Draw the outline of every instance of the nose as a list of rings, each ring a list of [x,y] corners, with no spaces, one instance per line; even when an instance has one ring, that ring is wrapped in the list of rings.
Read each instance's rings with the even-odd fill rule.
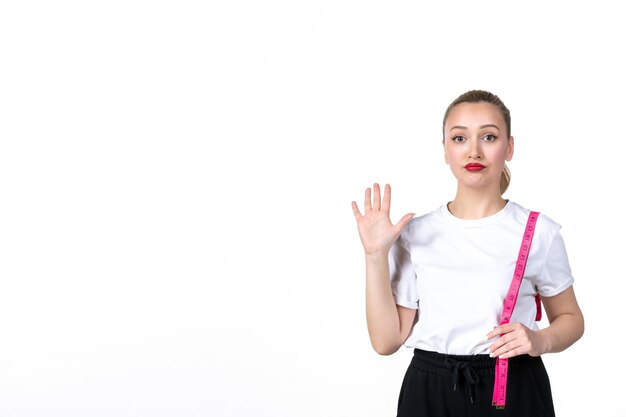
[[[480,159],[482,158],[482,154],[481,141],[478,139],[473,139],[469,141],[468,156],[471,159]]]

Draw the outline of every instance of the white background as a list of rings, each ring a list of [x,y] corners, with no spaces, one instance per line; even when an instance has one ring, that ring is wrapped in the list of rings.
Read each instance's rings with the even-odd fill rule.
[[[623,312],[623,206],[625,143],[623,41],[626,31],[616,2],[489,2],[339,1],[2,1],[0,8],[0,417],[193,416],[393,416],[402,377],[412,353],[407,348],[388,358],[376,355],[369,344],[364,315],[364,263],[350,201],[362,202],[363,190],[376,181],[394,186],[393,221],[406,212],[428,212],[454,197],[455,181],[443,159],[440,141],[441,118],[448,103],[467,89],[488,89],[499,95],[511,110],[517,151],[510,167],[514,177],[506,197],[548,215],[561,224],[576,280],[575,288],[586,319],[586,332],[582,340],[563,353],[545,355],[558,416],[623,416]]]

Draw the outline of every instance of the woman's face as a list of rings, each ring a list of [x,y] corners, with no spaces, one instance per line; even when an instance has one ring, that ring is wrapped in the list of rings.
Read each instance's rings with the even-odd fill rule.
[[[460,186],[465,186],[475,188],[495,188],[499,191],[500,178],[505,162],[512,160],[514,144],[513,137],[507,137],[507,127],[498,107],[490,103],[481,102],[477,103],[463,103],[455,106],[450,112],[444,126],[444,148],[445,160],[450,167]]]

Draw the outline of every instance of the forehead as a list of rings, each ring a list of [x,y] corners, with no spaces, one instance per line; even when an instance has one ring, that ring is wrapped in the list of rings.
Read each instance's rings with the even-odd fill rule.
[[[446,131],[457,126],[465,127],[469,128],[491,124],[496,125],[505,129],[505,121],[498,107],[490,103],[482,102],[478,103],[462,103],[455,106],[449,113],[444,127]]]

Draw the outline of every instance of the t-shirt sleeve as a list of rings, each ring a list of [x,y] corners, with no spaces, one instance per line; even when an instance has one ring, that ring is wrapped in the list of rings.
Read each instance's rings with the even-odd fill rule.
[[[397,240],[392,247],[389,254],[389,261],[391,285],[394,299],[396,304],[405,307],[413,309],[418,309],[418,298],[416,282],[416,276],[412,264],[409,251]]]
[[[571,271],[565,246],[564,241],[559,231],[557,231],[548,250],[546,258],[542,270],[537,278],[536,286],[539,293],[543,296],[549,297],[557,295],[571,286],[574,281]]]

